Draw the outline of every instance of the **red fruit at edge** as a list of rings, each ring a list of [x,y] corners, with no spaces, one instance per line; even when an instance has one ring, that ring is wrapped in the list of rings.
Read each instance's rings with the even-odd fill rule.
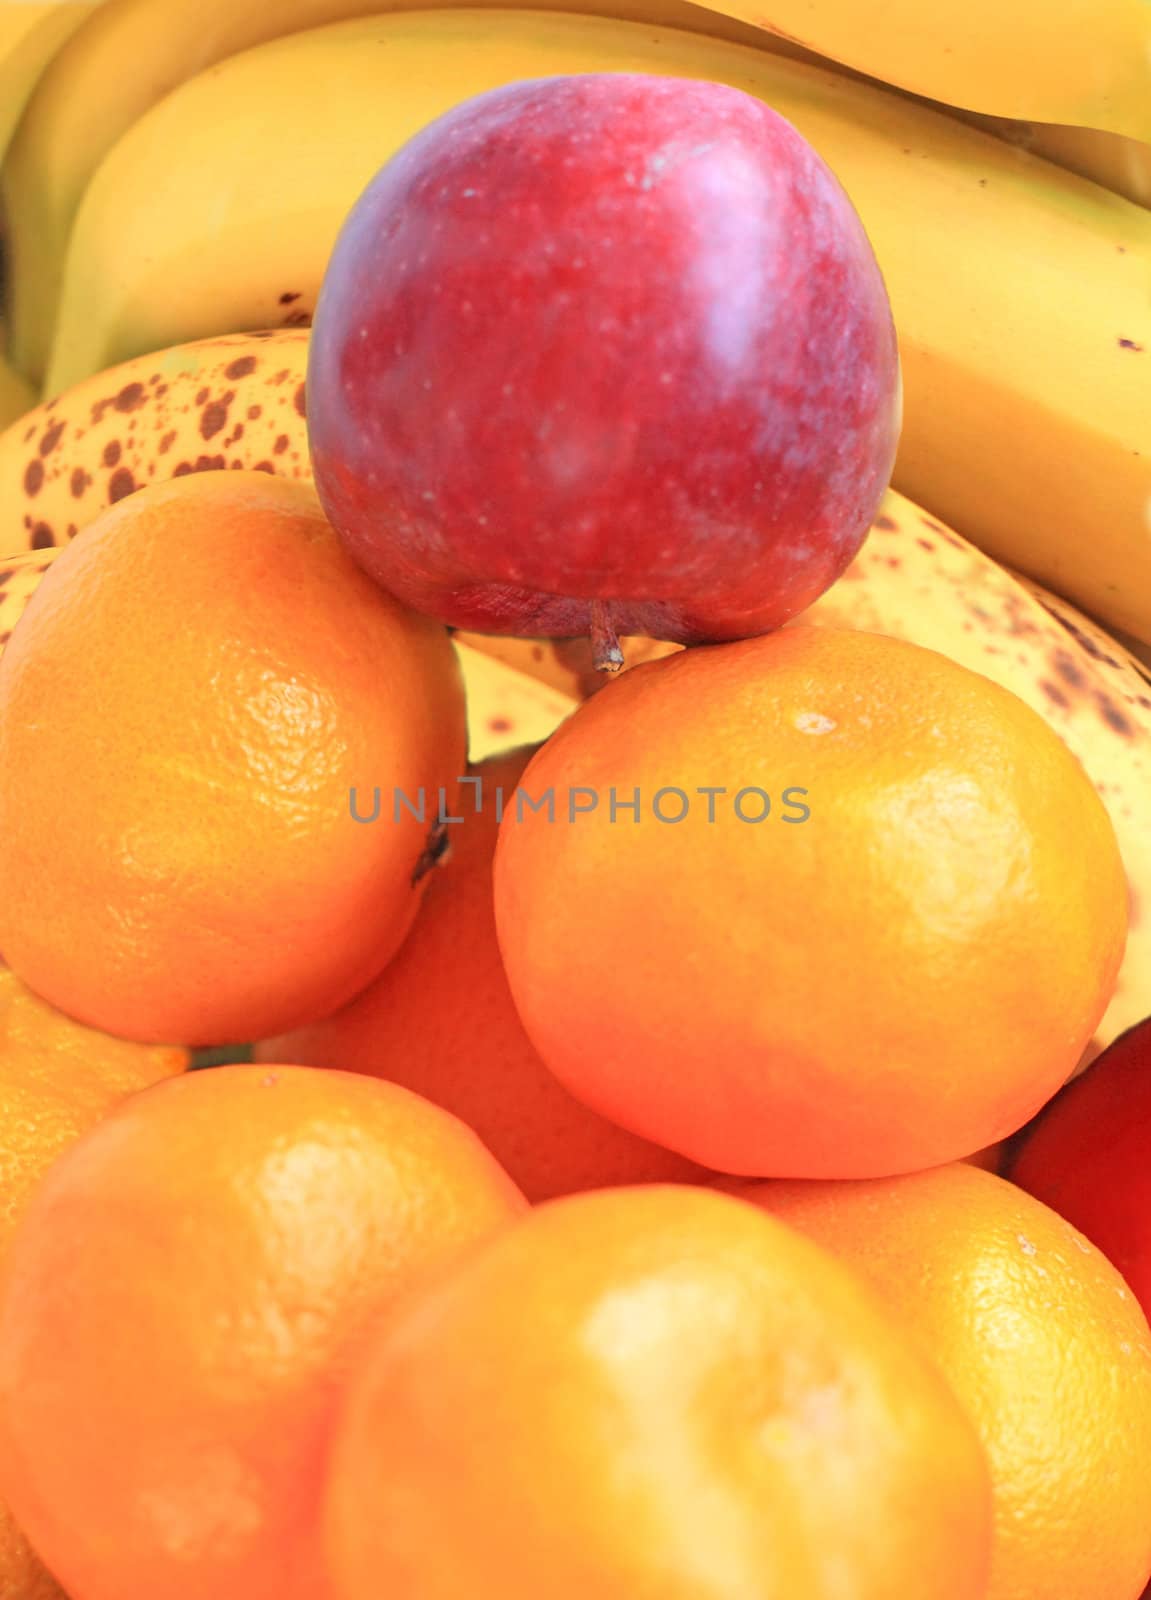
[[[688,643],[741,637],[777,627],[811,603],[837,578],[859,548],[889,480],[899,429],[901,392],[895,334],[883,279],[860,220],[830,169],[790,124],[752,96],[718,83],[627,74],[588,74],[515,83],[467,101],[425,128],[380,171],[350,214],[331,258],[314,320],[308,380],[309,429],[316,483],[327,512],[353,554],[378,581],[416,608],[462,628],[527,635],[570,635],[589,631],[592,601],[607,602],[608,626]]]
[[[1071,1083],[1041,1116],[1023,1146],[1010,1175],[1018,1185],[1059,1212],[1099,1248],[1121,1272],[1151,1318],[1151,1021],[1150,1017],[1125,1032],[1102,1053],[1086,1074]]]

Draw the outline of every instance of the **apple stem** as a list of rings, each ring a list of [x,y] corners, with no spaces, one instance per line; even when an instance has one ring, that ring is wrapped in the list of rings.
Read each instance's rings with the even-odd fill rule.
[[[596,598],[590,602],[590,638],[594,665],[597,671],[612,674],[618,673],[624,665],[623,652],[610,616],[610,603]]]

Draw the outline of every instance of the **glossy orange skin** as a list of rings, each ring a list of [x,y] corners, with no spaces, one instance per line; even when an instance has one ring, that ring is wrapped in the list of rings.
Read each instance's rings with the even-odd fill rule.
[[[553,1073],[592,1109],[709,1167],[753,1176],[859,1177],[927,1167],[969,1154],[1017,1130],[1068,1078],[1108,1001],[1126,941],[1127,888],[1111,821],[1081,766],[1042,720],[1011,693],[933,652],[881,635],[797,626],[757,640],[687,651],[631,670],[579,708],[531,761],[523,786],[537,803],[554,790],[557,820],[527,808],[504,819],[494,870],[497,926],[510,986],[528,1034]],[[685,821],[660,824],[650,807],[663,787],[680,789],[690,803]],[[765,822],[737,820],[737,791],[759,786],[773,803]],[[625,800],[640,789],[642,818],[609,807],[612,787]],[[602,795],[598,808],[569,820],[578,788]],[[710,822],[703,787],[726,789]],[[755,796],[741,808],[752,819],[763,811]]]
[[[549,1073],[524,1031],[512,1001],[496,939],[491,882],[492,861],[499,827],[498,792],[508,804],[532,752],[526,749],[477,765],[458,812],[464,821],[450,827],[450,853],[435,872],[415,925],[399,953],[369,988],[334,1016],[257,1046],[258,1060],[285,1060],[370,1073],[400,1084],[440,1104],[470,1125],[532,1202],[598,1186],[655,1181],[689,1181],[705,1174],[682,1156],[642,1140],[584,1108]]]
[[[996,1529],[988,1600],[1136,1600],[1151,1572],[1151,1333],[1135,1298],[1108,1260],[1062,1218],[1006,1181],[964,1163],[934,1171],[863,1183],[771,1183],[746,1186],[739,1193],[837,1255],[879,1288],[901,1324],[929,1350],[979,1429],[991,1465],[996,1507]]]
[[[186,1069],[188,1053],[178,1048],[144,1047],[111,1038],[76,1024],[39,1000],[7,969],[0,965],[0,1264],[5,1260],[10,1239],[29,1200],[56,1158],[127,1096]],[[7,1600],[58,1600],[62,1592],[34,1555],[6,1507],[0,1504],[0,1594]]]
[[[327,1579],[317,1540],[317,1519],[333,1413],[358,1347],[405,1296],[524,1210],[522,1196],[470,1131],[452,1117],[399,1088],[356,1075],[292,1067],[234,1066],[196,1072],[127,1101],[58,1162],[30,1204],[13,1244],[0,1314],[0,1483],[23,1527],[70,1594],[83,1600],[324,1600]]]
[[[1125,1032],[1096,1060],[1089,1073],[1061,1093],[1028,1134],[1012,1167],[1012,1179],[1071,1221],[1117,1265],[1151,1317],[1151,1022],[1150,1018]]]
[[[127,1038],[207,1045],[259,1037],[332,1010],[369,982],[403,940],[425,887],[412,881],[434,817],[438,787],[453,791],[465,754],[465,712],[459,666],[444,630],[409,612],[373,585],[343,552],[309,488],[260,473],[208,473],[145,489],[110,508],[59,553],[28,603],[0,659],[0,946],[13,969],[48,1000],[76,1018]],[[348,794],[358,785],[365,813],[375,784],[383,788],[382,820],[370,828],[353,821]],[[392,819],[392,791],[429,794],[430,817]]]
[[[987,1469],[969,1423],[940,1378],[866,1289],[826,1254],[741,1202],[700,1188],[649,1186],[578,1195],[550,1202],[474,1256],[384,1334],[349,1393],[334,1453],[328,1505],[329,1542],[339,1600],[588,1600],[839,1600],[886,1600],[912,1594],[928,1600],[982,1600],[988,1548]]]

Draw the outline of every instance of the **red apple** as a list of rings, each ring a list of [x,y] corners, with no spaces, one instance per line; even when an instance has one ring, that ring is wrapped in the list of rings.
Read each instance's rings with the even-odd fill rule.
[[[1050,1105],[1027,1135],[1010,1173],[1013,1181],[1060,1213],[1098,1247],[1124,1275],[1147,1314],[1151,1318],[1151,1016],[1126,1031],[1099,1056],[1086,1073],[1072,1081]]]
[[[351,212],[333,252],[315,315],[308,380],[309,430],[316,482],[329,515],[355,557],[384,587],[447,624],[490,633],[569,636],[590,630],[610,658],[613,630],[691,643],[747,636],[779,626],[815,600],[843,571],[862,542],[890,476],[899,429],[901,388],[895,333],[883,279],[861,222],[833,173],[793,127],[758,99],[719,83],[628,74],[588,74],[513,83],[465,102],[424,129],[383,167]]]

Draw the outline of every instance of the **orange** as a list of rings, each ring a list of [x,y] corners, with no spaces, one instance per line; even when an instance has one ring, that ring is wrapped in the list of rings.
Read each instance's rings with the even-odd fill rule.
[[[699,1188],[654,1186],[603,1191],[550,1201],[471,1257],[382,1331],[349,1389],[332,1458],[327,1523],[338,1600],[723,1600],[983,1600],[988,1548],[989,1492],[982,1450],[951,1392],[864,1286],[821,1250],[739,1201]]]
[[[1007,690],[937,654],[886,636],[799,626],[741,643],[689,650],[630,670],[578,709],[535,756],[502,826],[495,867],[496,922],[511,990],[527,1032],[549,1068],[591,1109],[716,1170],[763,1176],[856,1177],[923,1168],[970,1154],[1018,1129],[1068,1077],[1106,1005],[1125,946],[1128,891],[1110,818],[1081,766],[1041,718]]]
[[[1100,1056],[1088,1074],[1063,1091],[1028,1133],[1011,1170],[1014,1181],[1062,1214],[1099,1247],[1120,1270],[1151,1317],[1151,1017],[1125,1032]]]
[[[459,1116],[473,1128],[531,1201],[579,1190],[631,1182],[692,1179],[702,1172],[683,1158],[632,1135],[584,1108],[547,1071],[523,1030],[509,992],[496,940],[491,883],[492,860],[499,826],[500,796],[510,798],[532,752],[523,750],[475,766],[459,810],[461,822],[450,826],[450,853],[436,873],[414,927],[398,955],[369,989],[334,1017],[258,1046],[256,1059],[285,1060],[372,1073],[410,1088]]]
[[[770,1183],[744,1187],[742,1194],[829,1249],[875,1284],[899,1319],[929,1349],[978,1427],[990,1460],[996,1505],[996,1531],[988,1600],[1137,1600],[1151,1570],[1151,1333],[1133,1295],[1107,1260],[1054,1212],[998,1177],[960,1163],[937,1171],[863,1183]]]
[[[4,1260],[16,1222],[41,1179],[56,1157],[128,1094],[182,1071],[189,1061],[185,1051],[124,1043],[80,1026],[41,1002],[8,970],[0,966],[0,1263]],[[8,1511],[0,1505],[0,1594],[7,1600],[57,1600],[60,1591],[32,1553]]]
[[[473,1243],[520,1213],[525,1203],[499,1167],[462,1123],[405,1090],[360,1076],[294,1067],[235,1066],[193,1073],[128,1100],[60,1159],[32,1200],[13,1241],[0,1312],[0,1486],[46,1562],[77,1600],[323,1600],[325,1579],[317,1542],[317,1517],[332,1417],[346,1372],[369,1329],[429,1274],[441,1272]]]
[[[109,508],[57,556],[27,605],[0,659],[0,950],[34,990],[70,1015],[128,1038],[205,1045],[257,1038],[337,1008],[374,977],[406,934],[423,890],[417,871],[438,809],[437,788],[453,789],[465,755],[465,715],[459,669],[445,630],[403,608],[371,582],[344,553],[309,488],[262,474],[214,472],[145,489]],[[380,819],[369,827],[352,818],[352,787],[360,816],[372,816],[372,791],[381,789]],[[397,789],[426,808],[423,822],[393,795]]]

